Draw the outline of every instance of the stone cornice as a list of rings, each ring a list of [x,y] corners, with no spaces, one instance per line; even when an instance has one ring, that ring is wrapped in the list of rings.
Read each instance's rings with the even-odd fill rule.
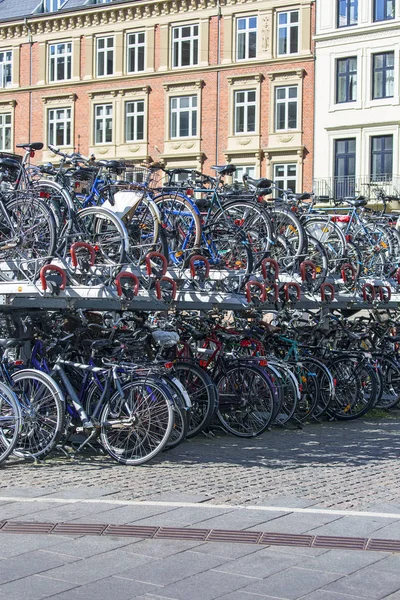
[[[81,10],[70,13],[63,12],[52,14],[34,15],[30,16],[26,25],[23,18],[12,22],[6,22],[0,23],[0,40],[4,40],[38,35],[47,35],[64,31],[68,32],[78,29],[89,28],[124,22],[140,21],[144,19],[157,18],[169,15],[176,15],[188,12],[202,11],[215,8],[217,11],[218,0],[155,0],[148,2],[141,2],[106,7],[103,3],[101,7],[93,6],[88,6],[85,10]],[[220,6],[243,5],[243,0],[220,0]],[[260,0],[245,0],[246,4],[255,4]]]

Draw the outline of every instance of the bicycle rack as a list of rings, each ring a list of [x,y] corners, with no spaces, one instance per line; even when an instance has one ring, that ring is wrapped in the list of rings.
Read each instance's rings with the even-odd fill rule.
[[[350,270],[352,274],[351,277],[353,281],[354,282],[355,282],[356,276],[356,271],[354,267],[349,263],[344,263],[342,266],[341,270],[341,274],[343,282],[347,284],[348,279],[347,275],[346,270]]]
[[[85,242],[78,242],[73,243],[70,249],[72,264],[74,268],[78,267],[78,258],[76,252],[78,248],[83,248],[87,250],[90,256],[90,262],[89,266],[92,267],[94,266],[96,258],[96,253],[94,248],[89,244]]]
[[[268,281],[270,283],[276,283],[279,278],[279,266],[278,262],[274,259],[270,258],[266,258],[262,260],[261,267],[262,274],[264,281]]]
[[[168,262],[165,256],[158,252],[152,251],[146,255],[145,259],[146,271],[148,276],[153,276],[159,278],[165,276],[168,268]],[[152,266],[151,261],[153,259],[157,259],[161,260],[162,264],[162,271],[160,276],[154,275],[153,270],[154,267]]]
[[[309,260],[305,260],[307,261],[303,261],[300,265],[300,271],[302,283],[307,281],[307,267],[311,269],[312,273],[312,280],[315,280],[316,278],[317,271],[317,267],[314,262],[313,262]]]
[[[365,283],[362,287],[362,293],[364,302],[373,302],[375,299],[376,295],[375,291],[375,287],[370,283]]]
[[[190,260],[189,265],[191,277],[194,279],[197,276],[204,280],[204,279],[209,277],[210,271],[210,264],[207,258],[202,256],[203,255],[194,255]],[[195,264],[196,260],[198,262],[203,262],[205,267],[205,271],[204,275],[197,273]]]
[[[174,301],[176,299],[177,291],[177,285],[176,281],[169,277],[165,276],[164,275],[161,279],[157,279],[155,284],[156,294],[157,299],[160,300],[167,301],[163,292],[161,285],[162,282],[166,282],[170,284],[172,289],[172,293],[171,297],[170,302]]]
[[[115,282],[118,296],[122,298],[123,294],[126,298],[130,300],[138,295],[140,284],[138,277],[134,273],[124,271],[119,273],[115,279]],[[134,282],[134,286],[132,290],[132,288],[123,288],[121,282],[123,279],[130,280]]]
[[[390,302],[392,295],[392,291],[390,286],[386,285],[379,287],[379,295],[380,301],[386,303]]]
[[[279,300],[279,285],[276,283],[271,283],[267,284],[264,284],[265,292],[265,301],[268,302],[272,302],[277,303]],[[272,294],[273,291],[273,298],[271,298]]]
[[[245,291],[246,297],[248,303],[254,303],[254,301],[259,302],[265,302],[266,298],[266,292],[264,284],[258,281],[251,280],[246,283],[245,287]],[[257,288],[261,292],[259,296],[253,299],[251,292],[251,288]]]
[[[298,302],[301,298],[301,289],[299,284],[295,282],[288,282],[283,285],[282,289],[284,293],[284,297],[287,302],[293,302],[293,300],[290,295],[290,290],[295,288],[296,292],[296,298],[295,302]]]
[[[40,279],[43,291],[45,292],[50,285],[50,292],[58,296],[59,290],[65,290],[67,283],[67,277],[66,272],[62,268],[55,265],[50,264],[42,267],[40,271]],[[46,274],[50,272],[58,273],[61,277],[62,282],[60,286],[59,286],[53,282],[47,282]]]
[[[335,290],[334,285],[328,282],[325,282],[321,284],[320,289],[321,301],[327,303],[331,303],[335,298]],[[326,291],[330,291],[329,292],[328,298],[326,295]]]

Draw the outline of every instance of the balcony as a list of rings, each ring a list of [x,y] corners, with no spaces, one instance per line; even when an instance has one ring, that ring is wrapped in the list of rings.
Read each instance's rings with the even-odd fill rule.
[[[384,175],[372,181],[370,175],[366,176],[348,177],[317,178],[313,180],[313,192],[318,196],[326,197],[330,202],[343,198],[361,195],[366,197],[372,203],[379,202],[379,194],[383,192],[387,196],[396,196],[400,199],[400,175],[388,176]]]

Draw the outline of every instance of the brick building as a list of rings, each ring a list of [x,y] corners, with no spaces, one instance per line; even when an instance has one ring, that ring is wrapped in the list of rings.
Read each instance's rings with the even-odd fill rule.
[[[38,157],[41,161],[56,160],[46,146],[51,143],[67,151],[75,150],[101,158],[121,157],[139,162],[148,158],[161,159],[169,166],[183,166],[208,171],[212,164],[229,161],[240,167],[239,176],[246,171],[256,176],[268,176],[298,191],[312,187],[314,60],[313,54],[314,0],[152,0],[148,2],[137,0],[26,0],[18,4],[13,0],[0,0],[0,150],[13,150],[15,144],[27,141],[44,141],[46,148]]]

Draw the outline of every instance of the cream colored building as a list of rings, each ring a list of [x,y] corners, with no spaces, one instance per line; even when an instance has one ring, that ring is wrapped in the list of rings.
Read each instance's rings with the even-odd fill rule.
[[[400,193],[400,154],[399,149],[400,135],[400,0],[317,0],[316,21],[315,120],[314,189],[316,193],[339,197],[360,194],[374,196],[377,185],[392,194]]]

